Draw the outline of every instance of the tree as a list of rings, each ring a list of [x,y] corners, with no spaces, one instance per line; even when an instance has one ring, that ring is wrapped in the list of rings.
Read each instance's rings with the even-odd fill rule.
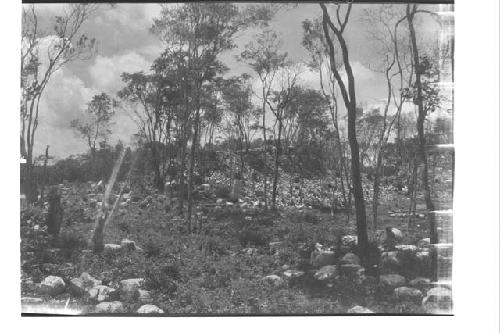
[[[374,232],[377,226],[379,190],[385,150],[391,131],[393,125],[397,119],[397,133],[398,145],[400,142],[400,118],[403,104],[407,99],[405,91],[411,82],[413,74],[411,67],[406,63],[409,47],[407,40],[398,34],[398,28],[401,30],[400,24],[404,21],[403,15],[392,5],[381,5],[374,9],[366,9],[364,18],[369,25],[369,32],[375,42],[376,51],[380,56],[380,60],[371,69],[383,73],[387,86],[387,96],[383,108],[383,115],[378,114],[378,118],[373,116],[371,118],[379,123],[376,132],[377,139],[370,139],[370,142],[374,142],[374,153],[375,165],[373,183],[373,196],[372,207],[373,213],[372,226]],[[396,109],[391,119],[388,119],[388,113],[393,100]],[[396,91],[397,80],[399,80],[399,89]],[[369,120],[366,116],[364,120]]]
[[[347,4],[347,10],[341,19],[341,5],[336,3],[336,14],[337,22],[333,23],[328,12],[328,10],[324,3],[319,3],[323,13],[323,19],[322,24],[325,38],[329,47],[330,62],[330,66],[340,90],[347,111],[348,119],[348,138],[351,151],[351,175],[356,213],[356,221],[358,241],[360,258],[362,263],[366,264],[368,260],[368,240],[366,220],[366,215],[361,178],[361,172],[359,156],[359,147],[356,136],[356,105],[355,79],[350,63],[347,44],[343,34],[348,22],[352,7],[352,3]],[[336,64],[334,40],[341,46],[340,47],[347,80],[343,79],[340,74]],[[333,40],[330,35],[330,29],[335,35]]]
[[[435,207],[431,197],[430,187],[428,177],[428,165],[426,153],[426,140],[424,130],[424,122],[428,113],[432,112],[440,105],[439,92],[432,80],[433,80],[436,68],[430,58],[420,56],[419,51],[414,23],[415,15],[419,12],[417,4],[407,4],[406,9],[406,17],[409,29],[409,34],[412,48],[413,65],[415,69],[415,81],[410,93],[413,98],[413,102],[417,107],[418,111],[417,124],[416,124],[418,136],[418,151],[420,162],[423,166],[421,177],[425,200],[428,213],[430,234],[430,244],[438,244],[438,239],[436,223],[434,213]],[[437,281],[437,254],[434,250],[431,257],[432,260],[433,280]],[[423,76],[428,77],[423,79]]]
[[[226,105],[226,114],[228,118],[227,128],[235,135],[239,145],[240,163],[240,174],[244,175],[244,157],[250,146],[250,142],[255,126],[256,114],[251,101],[252,91],[250,81],[251,77],[247,74],[243,74],[243,75],[225,80],[222,95]]]
[[[275,145],[274,149],[275,155],[273,178],[272,203],[273,210],[276,207],[277,188],[279,175],[280,158],[282,153],[281,140],[284,127],[284,121],[287,116],[286,112],[289,110],[291,100],[296,89],[295,89],[301,70],[300,64],[296,64],[289,62],[284,64],[278,72],[277,89],[271,91],[271,98],[267,98],[266,101],[275,118],[278,129],[275,138]]]
[[[88,146],[91,156],[95,155],[97,139],[101,139],[105,143],[111,133],[111,128],[112,123],[111,120],[115,113],[115,108],[118,103],[109,96],[105,92],[94,96],[88,105],[86,112],[86,119],[75,119],[71,121],[71,127],[84,138]]]
[[[35,134],[39,124],[38,120],[39,114],[39,102],[48,83],[53,74],[69,62],[79,59],[88,59],[93,55],[96,48],[96,39],[90,39],[84,34],[79,34],[82,25],[91,15],[97,6],[90,4],[71,4],[64,10],[63,15],[55,17],[53,35],[43,36],[39,29],[38,17],[34,5],[23,8],[21,62],[21,147],[21,151],[26,155],[24,192],[29,203],[33,203],[36,199],[36,186],[33,177],[33,150],[35,142]],[[48,43],[46,49],[41,48]]]
[[[188,140],[191,142],[189,161],[187,195],[188,201],[186,216],[188,232],[191,232],[191,220],[193,200],[192,195],[194,169],[204,110],[206,110],[206,104],[203,99],[211,94],[205,89],[217,78],[221,76],[227,69],[217,58],[222,52],[232,49],[235,45],[233,39],[236,33],[249,26],[261,23],[266,24],[271,14],[262,6],[263,10],[253,10],[258,7],[250,7],[251,10],[240,10],[236,5],[228,3],[205,3],[201,4],[187,3],[176,7],[164,6],[159,18],[154,20],[152,30],[162,41],[169,52],[182,55],[183,62],[179,62],[182,70],[180,85],[182,105],[183,121],[180,125],[182,134],[180,138],[182,146],[180,160],[180,186],[184,186],[184,174]],[[183,198],[181,194],[180,209],[183,209]]]
[[[264,166],[267,164],[267,136],[266,109],[275,77],[279,69],[283,67],[288,56],[286,52],[280,52],[279,48],[283,45],[276,32],[267,29],[254,37],[255,41],[245,45],[245,50],[240,54],[240,59],[251,67],[257,74],[260,80],[262,88],[262,134],[264,142],[263,151]],[[264,173],[263,181],[264,187],[264,204],[267,209],[267,174]]]
[[[151,154],[152,167],[154,174],[154,187],[160,191],[164,190],[167,167],[167,153],[166,149],[172,141],[172,133],[174,119],[181,102],[179,92],[180,88],[178,82],[179,77],[174,58],[167,54],[164,54],[154,61],[153,73],[149,74],[142,72],[122,74],[122,79],[127,85],[118,92],[118,96],[132,106],[132,116],[138,127],[139,133],[145,140],[146,146]]]
[[[338,169],[340,174],[340,187],[344,203],[344,207],[350,207],[351,198],[350,183],[347,160],[344,156],[344,144],[341,139],[338,117],[338,107],[337,98],[338,90],[336,84],[336,80],[331,67],[329,47],[325,39],[322,27],[322,22],[319,18],[314,20],[306,20],[302,22],[304,33],[302,44],[309,52],[311,56],[311,60],[308,65],[312,70],[319,72],[319,81],[322,93],[329,102],[329,108],[334,128],[334,137],[336,140],[335,148],[337,152]],[[342,67],[342,59],[338,54],[338,49],[334,49],[336,59],[334,62],[338,69]],[[346,193],[346,186],[349,190],[349,194]]]

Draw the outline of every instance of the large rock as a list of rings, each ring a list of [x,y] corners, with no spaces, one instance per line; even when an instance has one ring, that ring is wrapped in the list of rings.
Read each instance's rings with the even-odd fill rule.
[[[343,276],[348,278],[357,283],[362,283],[366,280],[365,270],[361,265],[351,264],[344,264],[340,266],[340,272]]]
[[[439,312],[448,312],[452,307],[452,295],[451,290],[441,287],[437,287],[431,289],[427,291],[426,295],[422,302],[422,305],[426,311],[434,313]]]
[[[75,296],[81,296],[85,293],[86,289],[83,281],[79,278],[74,278],[72,279],[71,279],[68,285],[69,288],[71,293]]]
[[[155,305],[149,304],[145,304],[147,305],[142,305],[137,311],[137,313],[144,314],[159,314],[164,313],[164,311]]]
[[[380,287],[386,290],[393,290],[396,288],[404,286],[406,284],[406,280],[403,276],[396,274],[385,274],[387,275],[382,275],[381,274],[379,283]]]
[[[417,303],[419,303],[422,301],[423,295],[421,291],[415,288],[411,288],[402,286],[404,287],[399,287],[394,290],[394,295],[397,300],[402,301],[409,301]]]
[[[382,267],[386,266],[387,267],[400,267],[401,263],[398,257],[398,255],[397,251],[389,251],[387,252],[383,252],[381,253],[380,262],[380,266]]]
[[[311,253],[311,257],[310,261],[312,266],[315,268],[319,268],[324,266],[333,265],[336,263],[336,257],[334,252],[332,251],[327,251],[316,249]]]
[[[409,282],[409,286],[414,287],[412,288],[417,288],[421,289],[426,287],[430,285],[431,281],[430,279],[422,277],[416,277],[416,278],[412,280]]]
[[[144,304],[151,303],[153,300],[153,296],[152,298],[151,292],[143,289],[139,289],[138,292],[138,299],[140,303]]]
[[[391,227],[387,227],[381,234],[379,238],[379,242],[385,247],[388,248],[392,248],[397,245],[402,243],[403,238],[403,234],[399,229]]]
[[[81,296],[85,294],[85,292],[92,288],[101,284],[102,283],[100,280],[96,279],[89,274],[85,272],[80,275],[80,277],[71,279],[68,285],[69,288],[72,294],[76,296]]]
[[[280,277],[276,275],[272,274],[274,275],[269,275],[264,277],[263,280],[276,286],[280,286],[284,284],[284,280]]]
[[[327,265],[329,266],[324,266],[314,274],[314,278],[317,280],[322,281],[329,281],[333,280],[339,276],[339,272],[336,266],[332,265]]]
[[[117,300],[119,297],[118,292],[116,289],[106,286],[99,285],[91,288],[87,291],[87,296],[88,294],[89,299],[99,301],[97,302],[112,301]]]
[[[137,278],[133,279],[129,279],[120,281],[120,297],[124,300],[129,301],[133,301],[137,299],[139,295],[139,291],[137,291],[141,288],[144,283],[144,279],[140,278]]]
[[[125,310],[122,302],[118,301],[114,301],[112,302],[103,302],[98,304],[95,308],[95,312],[98,313],[121,313],[125,312]]]
[[[84,284],[84,285],[86,288],[90,288],[102,284],[102,281],[95,278],[90,275],[89,273],[85,272],[80,275],[80,278]]]
[[[66,286],[63,279],[61,277],[53,276],[48,276],[40,283],[39,290],[41,293],[53,296],[60,294],[64,292]]]
[[[374,313],[374,312],[367,308],[357,305],[347,311],[347,313],[356,314],[363,314]]]
[[[122,241],[121,239],[120,247],[123,249],[129,250],[130,251],[134,251],[136,248],[135,242],[131,240],[127,239],[123,239]]]
[[[358,256],[356,254],[352,253],[348,253],[344,255],[340,261],[340,263],[341,265],[346,264],[356,265],[360,265],[360,260]]]

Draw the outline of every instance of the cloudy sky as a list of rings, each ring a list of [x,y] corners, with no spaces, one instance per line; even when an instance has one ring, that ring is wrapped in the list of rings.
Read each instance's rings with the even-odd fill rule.
[[[82,32],[98,40],[98,54],[90,60],[72,62],[54,74],[41,101],[39,127],[36,136],[35,152],[39,155],[49,144],[51,154],[59,158],[84,152],[86,148],[84,141],[73,132],[69,125],[71,120],[79,117],[94,94],[105,92],[113,96],[123,85],[119,75],[123,72],[147,71],[155,58],[161,54],[162,43],[148,31],[154,18],[159,16],[162,7],[158,4],[118,4],[114,6],[101,5],[91,19],[85,23]],[[363,9],[370,5],[354,5],[346,33],[353,68],[356,79],[357,100],[368,106],[376,105],[386,94],[383,76],[368,69],[376,56],[366,25],[362,19]],[[302,34],[301,21],[321,16],[321,8],[316,4],[300,4],[293,8],[278,14],[271,24],[271,28],[279,33],[283,41],[283,49],[288,52],[291,58],[300,61],[308,61],[307,51],[301,46]],[[229,75],[245,73],[253,74],[249,68],[235,59],[235,55],[241,53],[245,44],[252,40],[256,30],[250,30],[239,34],[235,41],[238,47],[220,57],[230,69]],[[111,143],[115,143],[119,139],[126,143],[130,142],[131,135],[137,132],[135,124],[125,112],[117,112]],[[46,34],[50,36],[50,28],[55,17],[65,5],[57,4],[44,4],[35,6],[41,23],[46,27]],[[314,88],[318,88],[318,75],[310,72],[304,72],[300,83]],[[431,22],[424,22],[422,35],[435,36],[438,30],[436,25]],[[436,7],[431,9],[440,10]]]

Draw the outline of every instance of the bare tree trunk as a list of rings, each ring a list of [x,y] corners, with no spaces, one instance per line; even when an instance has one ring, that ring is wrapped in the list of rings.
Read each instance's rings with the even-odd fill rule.
[[[266,109],[266,94],[265,87],[262,88],[263,92],[262,119],[263,143],[263,163],[264,167],[263,171],[264,193],[264,204],[266,210],[267,208],[267,148],[267,141],[265,117]]]
[[[97,215],[96,220],[96,227],[95,227],[92,239],[93,245],[93,249],[95,253],[101,253],[104,249],[104,229],[106,224],[112,216],[113,210],[109,203],[109,199],[119,171],[125,157],[126,149],[122,149],[119,157],[115,164],[104,194],[102,201],[102,207]]]
[[[424,131],[424,122],[426,115],[423,104],[423,99],[420,66],[420,64],[415,31],[413,21],[417,8],[415,4],[411,7],[408,3],[406,9],[412,47],[413,58],[415,69],[417,94],[417,98],[416,98],[418,110],[417,124],[418,142],[418,151],[421,163],[423,164],[422,178],[422,182],[429,222],[430,234],[430,240],[431,244],[437,244],[438,240],[434,212],[435,208],[431,198],[428,176],[428,165],[425,146],[426,142]],[[431,256],[433,280],[437,281],[437,255],[436,251],[432,251]]]
[[[192,141],[190,156],[190,164],[189,169],[187,194],[188,198],[187,219],[188,233],[192,233],[192,214],[193,196],[192,198],[193,192],[193,176],[194,172],[195,160],[196,148],[198,140],[199,126],[200,110],[198,109],[195,116],[194,131],[194,135]]]
[[[351,151],[351,166],[353,193],[355,202],[357,234],[358,240],[359,256],[363,265],[367,264],[369,255],[368,250],[368,239],[366,219],[366,212],[363,194],[361,175],[361,168],[359,156],[359,147],[356,136],[356,103],[355,84],[354,77],[350,63],[348,53],[348,49],[344,38],[342,34],[348,19],[352,4],[353,3],[349,3],[347,13],[340,27],[335,27],[331,20],[326,7],[323,3],[320,3],[323,13],[323,29],[329,48],[331,67],[338,84],[339,84],[347,111],[348,117],[348,138]],[[347,75],[347,81],[348,85],[347,89],[335,65],[335,56],[333,43],[328,28],[329,27],[333,30],[341,47],[345,71]]]
[[[279,162],[281,151],[281,141],[282,123],[281,119],[278,119],[278,137],[276,143],[275,159],[274,174],[273,186],[272,199],[272,206],[274,210],[276,207],[277,188],[279,175]]]
[[[49,145],[46,146],[44,165],[43,170],[43,177],[41,186],[41,197],[40,201],[43,203],[45,199],[45,187],[47,183],[47,166],[49,155],[48,156]]]
[[[61,196],[59,192],[57,187],[52,187],[48,194],[48,202],[49,206],[48,211],[46,223],[48,228],[47,229],[48,233],[56,239],[58,237],[63,218],[63,208],[61,202]]]
[[[377,227],[378,209],[379,200],[380,180],[381,172],[383,156],[382,157],[383,151],[383,147],[380,147],[378,152],[374,176],[373,187],[373,195],[372,208],[373,212],[372,231],[374,233]]]
[[[408,214],[409,216],[408,225],[408,229],[410,229],[413,225],[414,219],[414,215],[416,208],[416,195],[417,191],[416,187],[417,183],[417,178],[418,164],[415,156],[412,161],[412,172],[410,178],[409,186],[410,202]]]

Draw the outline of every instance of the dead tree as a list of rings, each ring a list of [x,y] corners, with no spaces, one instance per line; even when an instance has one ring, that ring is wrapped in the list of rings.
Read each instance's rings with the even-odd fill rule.
[[[49,190],[48,197],[48,212],[46,220],[47,230],[50,235],[57,239],[59,233],[63,218],[63,209],[61,201],[61,195],[59,192],[58,188],[54,186]]]

